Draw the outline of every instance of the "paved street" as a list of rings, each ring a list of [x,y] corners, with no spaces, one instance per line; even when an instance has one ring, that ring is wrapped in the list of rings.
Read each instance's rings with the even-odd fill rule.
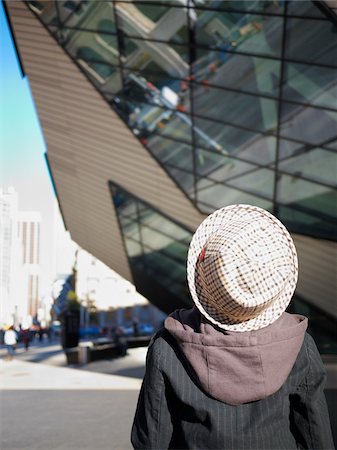
[[[98,361],[79,368],[67,367],[63,352],[58,344],[53,345],[45,344],[41,346],[32,347],[28,353],[19,348],[15,360],[9,361],[4,360],[5,350],[0,350],[0,377],[1,397],[0,446],[1,450],[39,450],[63,449],[68,450],[125,450],[132,448],[129,436],[144,369],[146,348],[131,349],[126,357],[113,360]]]

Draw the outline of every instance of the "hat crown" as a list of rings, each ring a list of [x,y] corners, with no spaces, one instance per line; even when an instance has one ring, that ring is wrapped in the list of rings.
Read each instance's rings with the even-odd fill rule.
[[[270,305],[273,300],[278,297],[285,287],[292,272],[292,256],[289,251],[284,234],[275,232],[275,228],[266,220],[259,219],[251,221],[243,220],[232,221],[210,236],[204,247],[204,258],[198,270],[203,271],[203,285],[217,303],[219,309],[229,309],[232,302],[231,313],[238,317],[251,318]]]
[[[198,228],[191,241],[188,258],[188,281],[192,297],[200,312],[212,322],[225,329],[236,331],[245,331],[262,328],[273,322],[282,314],[290,300],[296,286],[298,271],[296,250],[290,234],[279,220],[267,211],[251,205],[231,205],[215,212],[206,218]]]

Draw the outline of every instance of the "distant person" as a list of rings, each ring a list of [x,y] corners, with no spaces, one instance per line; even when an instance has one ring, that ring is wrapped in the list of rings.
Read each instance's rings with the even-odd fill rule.
[[[119,326],[118,326],[115,331],[114,336],[114,344],[115,342],[117,348],[120,355],[121,356],[126,356],[127,352],[128,345],[126,339],[123,327]]]
[[[136,318],[134,318],[133,323],[133,333],[135,337],[138,337],[140,333],[139,326],[139,320]]]
[[[176,311],[166,319],[164,328],[155,335],[149,347],[145,375],[133,424],[131,440],[135,449],[301,449],[334,449],[326,400],[323,391],[326,375],[324,367],[312,337],[306,333],[307,317],[285,312],[296,287],[298,275],[298,263],[296,251],[292,238],[280,221],[267,211],[250,205],[232,205],[216,211],[204,220],[195,233],[190,244],[187,263],[187,276],[194,307]]]
[[[14,356],[17,342],[17,334],[14,329],[12,325],[5,331],[4,338],[4,342],[7,347],[8,355],[8,360],[12,360]]]
[[[28,329],[22,329],[21,332],[21,341],[24,345],[25,351],[27,351],[29,350],[30,340],[31,339],[30,330]]]

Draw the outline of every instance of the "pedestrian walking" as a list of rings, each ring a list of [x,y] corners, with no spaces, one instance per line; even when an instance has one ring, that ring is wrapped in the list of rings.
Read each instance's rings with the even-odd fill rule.
[[[26,329],[22,329],[21,332],[21,340],[24,345],[25,349],[25,351],[28,351],[29,349],[31,335],[30,334],[30,329],[28,328]]]
[[[205,219],[197,229],[190,244],[187,263],[187,280],[195,307],[176,311],[166,319],[164,327],[153,338],[148,350],[145,375],[142,386],[132,429],[131,439],[134,449],[299,449],[334,449],[326,401],[323,392],[326,374],[314,341],[307,332],[307,317],[285,312],[296,287],[298,275],[298,261],[295,247],[289,232],[277,218],[263,209],[248,205],[232,205],[216,211]]]
[[[5,331],[4,338],[4,342],[7,347],[8,355],[8,360],[12,360],[14,356],[17,342],[17,335],[12,325]]]

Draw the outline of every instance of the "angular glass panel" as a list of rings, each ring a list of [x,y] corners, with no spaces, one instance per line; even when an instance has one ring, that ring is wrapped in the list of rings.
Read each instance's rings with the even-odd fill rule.
[[[301,153],[301,154],[286,158],[285,160],[279,162],[278,169],[285,172],[291,173],[299,177],[304,176],[314,181],[326,183],[336,187],[337,189],[337,152],[328,151],[320,148],[316,148],[306,152]]]
[[[320,146],[324,145],[326,141],[330,140],[336,135],[337,125],[337,111],[333,112],[316,108],[290,104],[282,101],[280,134],[284,137],[296,139],[308,143]]]
[[[256,165],[236,160],[232,158],[217,153],[213,151],[209,151],[198,149],[196,157],[196,164],[197,174],[203,177],[206,177],[219,182],[228,180],[234,177],[241,176],[247,172],[256,169]]]
[[[316,7],[315,2],[311,1],[305,1],[291,0],[293,1],[288,1],[287,12],[288,17],[289,16],[293,15],[295,16],[306,17],[318,17],[326,20],[326,16]]]
[[[151,249],[155,249],[159,246],[164,249],[162,251],[167,257],[171,257],[175,261],[179,263],[185,264],[187,259],[187,250],[186,245],[179,242],[172,243],[172,237],[165,235],[162,231],[160,232],[156,231],[155,229],[142,226],[141,229],[141,237],[143,245]]]
[[[185,114],[167,109],[151,104],[137,102],[132,100],[132,96],[128,97],[118,96],[113,99],[113,104],[123,118],[128,124],[136,136],[140,139],[143,144],[151,143],[151,139],[152,134],[159,135],[189,143],[191,142],[191,127],[192,123],[190,117]]]
[[[310,62],[313,64],[325,64],[337,67],[337,42],[336,35],[337,27],[330,22],[324,21],[299,18],[292,18],[287,20],[285,55],[286,59],[290,59],[298,61]]]
[[[194,181],[195,181],[193,173],[189,173],[185,171],[183,171],[179,169],[168,166],[166,166],[167,169],[172,178],[176,181],[180,188],[192,199],[194,199],[195,195]]]
[[[325,219],[318,216],[313,212],[309,214],[302,211],[301,206],[299,210],[298,205],[295,204],[286,206],[278,205],[278,217],[294,232],[302,234],[307,234],[325,239],[332,239],[337,240],[337,230],[336,223],[330,221],[326,221]]]
[[[285,70],[284,74],[285,78],[282,95],[284,99],[295,100],[303,103],[321,106],[336,109],[337,111],[337,69],[327,68],[318,66],[290,63],[285,63]]]
[[[193,172],[193,147],[190,145],[176,141],[167,139],[162,136],[158,135],[151,135],[147,140],[147,146],[151,151],[151,152],[163,165],[169,164],[178,168],[181,168]]]
[[[276,138],[270,136],[266,136],[239,128],[204,119],[195,118],[195,138],[198,146],[216,151],[225,156],[232,154],[245,160],[262,164],[267,164],[275,160],[276,142]]]
[[[122,42],[124,46],[122,49],[123,62],[126,67],[135,70],[143,70],[149,67],[149,70],[154,63],[156,71],[158,71],[158,67],[171,78],[183,78],[188,76],[189,72],[189,47],[186,45],[175,45],[169,42],[167,43],[163,43],[142,39],[135,37],[130,38],[125,36]]]
[[[97,32],[87,32],[70,29],[68,29],[67,41],[64,46],[75,59],[78,59],[78,54],[85,55],[87,59],[114,65],[119,65],[119,56],[117,40],[116,36],[113,35],[101,34]]]
[[[279,139],[279,160],[281,161],[285,158],[287,158],[294,155],[300,154],[309,150],[309,152],[312,147],[312,146],[299,142],[295,142],[284,139]]]
[[[281,65],[279,61],[257,57],[229,53],[216,51],[204,51],[197,50],[197,59],[192,67],[194,79],[206,86],[210,84],[217,86],[256,93],[266,94],[275,96],[279,96],[280,69]]]
[[[128,257],[131,259],[135,258],[140,259],[137,257],[141,257],[142,255],[142,248],[140,244],[136,241],[125,236],[124,238],[125,240],[126,248],[128,253]]]
[[[255,168],[246,173],[227,181],[227,185],[249,191],[253,194],[261,196],[271,200],[273,199],[273,191],[274,187],[275,173],[273,170],[263,169],[257,169]]]
[[[283,19],[282,17],[264,16],[252,14],[196,10],[197,17],[196,28],[196,42],[200,44],[209,45],[214,48],[218,48],[224,51],[237,51],[256,54],[275,56],[280,56],[281,50]]]
[[[58,13],[56,6],[56,2],[52,0],[29,0],[25,3],[27,3],[29,7],[39,18],[44,24],[59,27],[60,23]]]
[[[118,18],[118,25],[125,35],[144,38],[148,40],[158,40],[181,44],[188,44],[188,36],[186,8],[179,8],[172,6],[167,6],[137,2],[124,3],[120,2],[115,2]]]
[[[280,2],[271,1],[251,0],[228,0],[224,1],[220,0],[215,1],[213,0],[203,0],[203,2],[200,2],[197,0],[192,0],[192,3],[199,7],[201,3],[203,7],[221,10],[229,10],[247,12],[251,11],[264,13],[282,14],[284,9],[284,5]]]
[[[146,275],[152,277],[166,289],[168,289],[172,294],[176,295],[184,302],[190,302],[187,292],[186,275],[186,261],[189,242],[192,236],[192,233],[163,215],[151,207],[113,183],[110,182],[111,194],[120,223],[128,254],[131,269],[135,268],[143,270]],[[128,222],[124,220],[133,203],[134,220]],[[140,230],[140,234],[134,233],[130,238],[130,224]]]
[[[146,73],[141,74],[138,72],[123,70],[124,80],[124,96],[129,96],[138,101],[142,101],[151,104],[187,113],[190,111],[190,86],[188,82],[180,80],[158,77],[152,77],[153,81],[149,79]]]
[[[80,25],[82,29],[90,29],[95,30],[97,29],[95,25],[103,11],[106,17],[112,16],[112,5],[110,2],[106,2],[98,8],[98,5],[93,2],[82,0],[57,0],[57,6],[60,20],[63,25],[67,24],[67,27],[74,27]]]
[[[280,175],[279,178],[277,190],[277,201],[281,203],[284,206],[289,206],[322,219],[329,221],[337,217],[337,190],[301,179],[296,176]]]
[[[222,120],[231,124],[248,128],[259,131],[266,131],[275,130],[277,126],[277,119],[278,103],[277,101],[259,97],[259,98],[220,89],[213,88],[206,86],[196,86],[193,90],[194,113],[201,116],[211,119]]]
[[[131,239],[138,241],[141,239],[140,234],[139,225],[137,221],[136,222],[136,218],[133,220],[127,217],[121,216],[120,217],[120,222],[122,227],[124,231],[125,236],[126,236]]]
[[[334,140],[334,139],[326,143],[326,147],[332,149],[337,150],[337,140]]]
[[[245,203],[255,205],[261,207],[270,211],[272,210],[272,202],[254,195],[237,190],[234,188],[228,187],[221,184],[215,184],[207,188],[198,190],[197,194],[198,204],[201,210],[205,210],[204,205],[210,207],[210,210],[214,210],[231,204],[240,203]],[[199,182],[198,185],[199,188]]]

